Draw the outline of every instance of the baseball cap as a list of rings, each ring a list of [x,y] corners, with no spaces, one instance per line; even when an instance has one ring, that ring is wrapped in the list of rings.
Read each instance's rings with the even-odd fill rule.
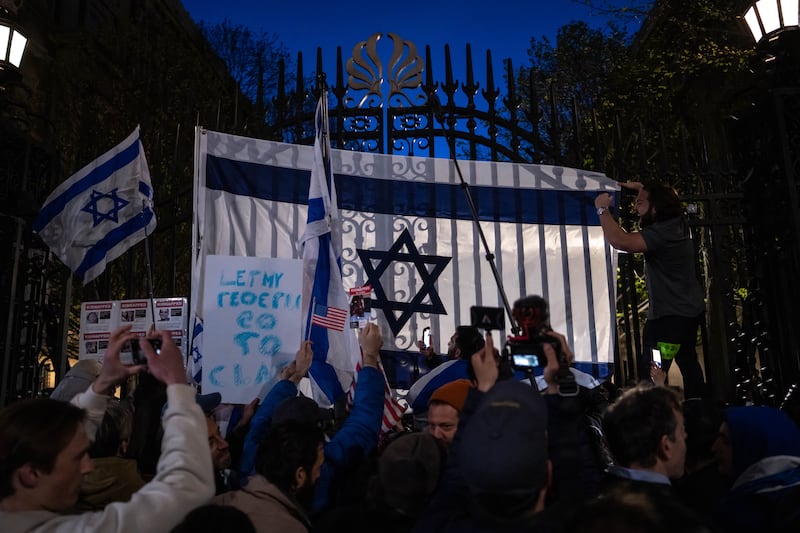
[[[214,393],[202,394],[196,394],[196,401],[198,405],[199,405],[205,414],[209,414],[218,406],[219,406],[222,400],[220,392],[212,392]]]
[[[543,399],[532,387],[515,380],[505,380],[499,382],[484,395],[475,412],[462,430],[459,458],[465,483],[473,493],[520,495],[537,493],[546,483],[548,454],[547,433],[547,410]]]
[[[385,502],[391,507],[407,514],[415,514],[426,508],[441,476],[444,459],[444,450],[437,440],[431,434],[418,432],[401,435],[389,444],[378,459],[378,478],[382,488]]]
[[[201,408],[205,415],[210,415],[216,407],[220,405],[222,400],[220,392],[212,392],[214,393],[202,394],[196,394],[195,398],[196,402]],[[161,417],[163,417],[168,405],[166,402],[161,409]]]
[[[297,421],[307,425],[314,425],[319,426],[333,418],[331,409],[321,408],[313,399],[303,396],[295,396],[284,400],[276,407],[272,417],[272,424],[276,425],[283,422],[291,420]]]

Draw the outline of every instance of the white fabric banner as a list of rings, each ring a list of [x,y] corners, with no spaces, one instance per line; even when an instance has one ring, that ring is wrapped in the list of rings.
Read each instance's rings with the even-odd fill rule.
[[[372,309],[382,310],[385,320],[378,320],[386,339],[393,339],[394,349],[414,351],[425,327],[430,325],[434,349],[443,353],[456,326],[470,324],[470,306],[504,306],[454,163],[450,160],[332,150],[331,156],[341,222],[342,269],[346,288],[372,284],[375,296]],[[605,242],[593,202],[598,192],[618,190],[617,184],[603,174],[571,168],[509,163],[458,161],[478,213],[485,238],[510,303],[523,296],[539,294],[549,301],[552,328],[565,334],[574,351],[578,367],[601,378],[612,372],[617,255]],[[204,258],[212,254],[300,258],[300,238],[306,227],[309,177],[314,163],[313,147],[270,142],[197,129],[195,249],[193,270],[192,309],[202,310]]]

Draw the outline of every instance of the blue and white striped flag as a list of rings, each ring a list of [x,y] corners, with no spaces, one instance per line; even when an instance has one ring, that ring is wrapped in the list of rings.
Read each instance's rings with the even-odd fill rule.
[[[203,347],[204,331],[202,319],[195,317],[190,346],[190,356],[187,360],[186,367],[187,381],[199,386],[202,382],[202,374],[203,358],[202,353]]]
[[[326,168],[323,153],[323,130],[327,128],[323,123],[323,97],[317,107],[313,166],[311,170],[308,194],[308,207],[305,231],[300,241],[302,245],[303,271],[302,309],[307,310],[302,337],[311,339],[314,355],[309,373],[312,380],[315,399],[321,406],[331,405],[347,391],[354,378],[356,366],[361,360],[360,348],[353,330],[343,329],[347,316],[345,310],[349,308],[348,296],[344,288],[341,267],[341,252],[337,245],[340,241],[339,231],[341,226],[337,206],[330,198],[336,198],[335,182],[331,178],[330,167]],[[316,310],[338,310],[340,327],[332,327],[335,323],[328,321],[329,326],[321,326],[315,318]],[[330,154],[330,147],[326,144],[325,148]]]
[[[332,245],[342,251],[341,262],[344,285],[349,288],[372,284],[376,297],[371,306],[386,341],[382,350],[419,353],[416,344],[429,325],[437,353],[446,353],[448,341],[457,326],[470,324],[470,306],[503,306],[453,161],[445,159],[379,154],[332,149],[331,158],[340,230],[332,232]],[[552,327],[565,335],[574,350],[577,367],[602,379],[613,373],[617,254],[606,245],[593,202],[599,191],[618,191],[617,183],[601,173],[565,167],[501,162],[459,161],[460,167],[475,201],[483,230],[510,302],[524,295],[541,295],[549,301]],[[308,214],[309,171],[315,167],[315,148],[254,139],[197,129],[197,192],[192,302],[201,310],[204,258],[211,254],[293,258],[301,257],[300,239]],[[394,320],[396,328],[389,332],[389,321]],[[380,278],[377,288],[371,277]]]
[[[87,284],[104,271],[107,263],[115,259],[155,230],[156,218],[153,209],[153,192],[138,126],[127,139],[86,166],[58,186],[47,199],[35,220],[33,228],[56,256]]]

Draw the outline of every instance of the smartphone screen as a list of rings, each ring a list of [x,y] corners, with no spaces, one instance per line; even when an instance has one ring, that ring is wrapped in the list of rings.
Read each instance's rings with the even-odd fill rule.
[[[659,349],[652,349],[652,358],[655,363],[660,367],[662,366],[661,354]]]
[[[429,348],[430,346],[430,327],[425,327],[423,330],[422,336],[422,340],[425,347],[425,348]]]
[[[538,355],[532,354],[513,354],[513,364],[515,368],[536,368],[540,366],[539,358]]]

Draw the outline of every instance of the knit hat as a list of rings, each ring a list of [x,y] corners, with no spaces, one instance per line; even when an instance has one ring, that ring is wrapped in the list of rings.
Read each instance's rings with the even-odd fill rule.
[[[429,405],[435,401],[443,402],[453,407],[460,413],[463,409],[469,389],[472,387],[472,383],[466,379],[459,379],[445,384],[436,389],[432,394],[429,400]]]
[[[464,480],[473,493],[526,495],[538,492],[546,483],[548,455],[547,434],[547,413],[544,401],[532,387],[516,380],[505,380],[499,382],[486,393],[479,404],[476,411],[464,428],[458,453]]]
[[[385,503],[390,507],[408,515],[413,515],[423,510],[430,501],[431,496],[437,487],[442,470],[444,453],[442,447],[432,435],[420,432],[401,435],[389,444],[378,459],[378,478],[383,490]]]

